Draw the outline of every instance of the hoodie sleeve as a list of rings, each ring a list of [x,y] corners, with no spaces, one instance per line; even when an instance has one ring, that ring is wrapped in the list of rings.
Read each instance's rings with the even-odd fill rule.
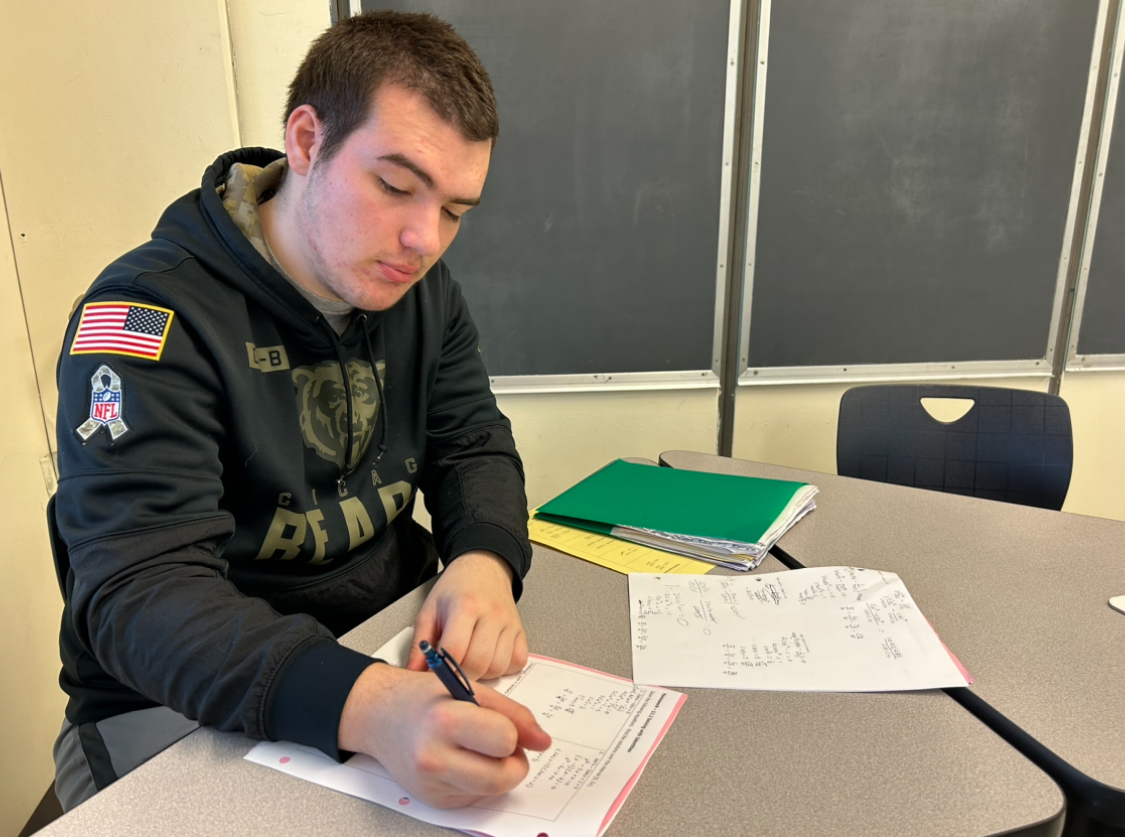
[[[340,646],[327,629],[306,615],[281,616],[262,600],[245,596],[228,581],[220,547],[234,531],[234,518],[220,507],[223,490],[220,453],[225,441],[224,400],[221,383],[207,355],[172,312],[131,289],[88,297],[68,329],[58,370],[58,441],[60,480],[55,509],[60,531],[68,547],[71,570],[67,583],[67,618],[80,643],[109,675],[133,690],[202,723],[260,738],[288,738],[337,756],[338,720],[351,685],[372,659]],[[119,336],[98,337],[89,313],[79,343],[74,342],[81,317],[93,310],[131,317],[154,335],[144,345],[125,346]]]
[[[522,464],[513,439],[510,423],[497,407],[479,349],[479,336],[457,283],[446,277],[445,325],[439,370],[428,402],[426,464],[421,487],[433,522],[434,535],[443,560],[448,561],[468,551],[482,549],[493,551],[509,562],[513,569],[513,591],[517,599],[522,591],[522,580],[530,568],[531,550],[527,529],[527,505]]]

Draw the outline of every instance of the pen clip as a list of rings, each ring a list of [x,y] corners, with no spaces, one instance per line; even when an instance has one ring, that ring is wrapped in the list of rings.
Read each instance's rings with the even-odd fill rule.
[[[469,696],[474,696],[475,694],[467,678],[456,660],[443,648],[440,648],[440,655],[443,661],[450,666],[458,679],[466,690]]]

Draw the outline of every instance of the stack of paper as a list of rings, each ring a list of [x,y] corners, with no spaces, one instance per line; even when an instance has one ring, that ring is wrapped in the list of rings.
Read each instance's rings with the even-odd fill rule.
[[[528,534],[531,541],[623,574],[638,572],[677,574],[706,574],[717,566],[711,561],[702,561],[594,532],[578,529],[534,517],[528,523]]]
[[[616,460],[541,507],[535,516],[546,521],[596,532],[739,570],[755,569],[775,542],[815,506],[816,486],[801,483],[655,467]]]

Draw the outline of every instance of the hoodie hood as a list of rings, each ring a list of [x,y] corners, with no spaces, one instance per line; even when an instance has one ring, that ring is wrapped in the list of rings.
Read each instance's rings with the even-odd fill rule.
[[[260,252],[239,228],[224,205],[220,192],[226,184],[228,172],[234,164],[243,164],[263,168],[285,156],[281,151],[263,148],[249,148],[230,152],[219,157],[204,173],[200,188],[175,201],[162,215],[152,235],[156,239],[168,241],[188,252],[217,279],[233,287],[316,345],[331,346],[334,342],[320,322],[320,314]],[[377,326],[383,312],[367,312],[360,325],[369,333]],[[354,337],[345,334],[347,344],[361,338],[357,332]]]

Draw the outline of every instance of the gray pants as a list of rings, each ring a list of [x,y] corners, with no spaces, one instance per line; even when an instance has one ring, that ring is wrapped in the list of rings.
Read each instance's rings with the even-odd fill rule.
[[[69,811],[198,727],[198,723],[166,707],[156,707],[126,713],[97,722],[76,726],[65,720],[53,750],[56,769],[55,791],[64,812]]]

